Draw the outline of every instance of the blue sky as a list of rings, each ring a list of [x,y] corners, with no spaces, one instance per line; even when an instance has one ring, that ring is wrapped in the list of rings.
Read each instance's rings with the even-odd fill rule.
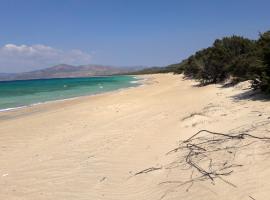
[[[270,29],[270,0],[155,0],[52,0],[0,0],[0,72],[16,72],[44,68],[58,63],[77,64],[84,64],[93,63],[126,66],[143,65],[152,66],[157,65],[162,66],[180,61],[201,48],[211,45],[214,39],[233,34],[241,35],[251,38],[257,38],[259,33]]]

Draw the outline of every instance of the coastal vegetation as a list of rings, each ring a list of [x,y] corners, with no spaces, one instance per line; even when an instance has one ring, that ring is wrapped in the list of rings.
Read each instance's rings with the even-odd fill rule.
[[[251,79],[253,88],[262,90],[263,92],[270,93],[270,31],[259,34],[259,38],[257,40],[253,40],[239,36],[231,36],[215,40],[212,46],[198,51],[186,59],[179,63],[160,68],[150,68],[137,72],[137,74],[150,73],[162,73],[173,72],[177,74],[183,73],[187,77],[196,79],[200,81],[202,85],[225,82],[223,81],[230,79],[234,83]]]

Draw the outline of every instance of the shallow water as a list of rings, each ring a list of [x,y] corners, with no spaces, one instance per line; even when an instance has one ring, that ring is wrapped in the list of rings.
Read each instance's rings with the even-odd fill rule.
[[[97,94],[101,93],[115,90],[138,85],[137,79],[132,76],[108,76],[104,77],[97,77],[75,78],[42,79],[34,80],[20,80],[14,81],[0,82],[0,110],[3,110],[25,106],[49,101],[65,99],[88,95]]]

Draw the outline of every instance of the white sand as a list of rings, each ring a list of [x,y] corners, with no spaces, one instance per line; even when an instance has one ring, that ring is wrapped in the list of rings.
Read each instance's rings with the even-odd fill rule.
[[[70,101],[50,103],[8,112],[0,113],[0,199],[7,200],[108,200],[155,200],[162,199],[209,200],[224,199],[237,200],[247,199],[265,200],[270,198],[270,164],[268,143],[250,140],[245,143],[255,142],[248,146],[240,149],[232,162],[244,166],[234,168],[232,173],[225,177],[226,181],[220,179],[201,181],[181,186],[175,183],[165,184],[159,184],[165,181],[188,181],[194,168],[185,170],[180,167],[168,169],[169,164],[182,158],[183,151],[170,155],[165,154],[177,146],[179,140],[188,138],[199,130],[204,129],[225,133],[234,128],[241,126],[248,127],[258,126],[261,122],[265,123],[251,132],[258,136],[267,135],[269,129],[268,122],[270,115],[270,102],[248,98],[237,98],[249,92],[241,87],[222,88],[217,85],[202,87],[196,87],[195,81],[185,80],[180,76],[165,74],[143,76],[148,79],[145,86],[89,97],[84,97]],[[151,172],[134,176],[134,174],[150,167],[155,167],[160,169]],[[215,159],[224,159],[225,154],[214,154]]]

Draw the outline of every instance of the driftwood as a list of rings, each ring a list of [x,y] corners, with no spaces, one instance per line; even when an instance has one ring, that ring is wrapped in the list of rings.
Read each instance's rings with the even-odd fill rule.
[[[252,125],[242,126],[232,130],[227,133],[216,132],[207,130],[200,130],[187,139],[179,143],[178,147],[168,152],[166,155],[173,155],[177,158],[172,162],[160,168],[151,167],[136,173],[135,175],[145,174],[157,170],[169,170],[169,172],[174,169],[177,170],[187,170],[183,173],[186,175],[190,172],[190,176],[181,177],[179,180],[170,180],[161,182],[157,185],[165,185],[172,184],[160,199],[165,198],[170,192],[174,192],[180,187],[185,186],[188,192],[196,182],[202,182],[207,181],[211,184],[215,185],[215,180],[217,179],[232,187],[237,188],[237,186],[226,178],[233,174],[238,169],[244,166],[246,163],[239,163],[238,158],[244,155],[248,152],[248,148],[254,148],[255,146],[261,148],[263,153],[257,155],[262,155],[269,154],[270,146],[270,137],[261,136],[257,136],[258,132],[260,135],[269,133],[268,125],[270,125],[270,120],[255,122]],[[255,199],[251,196],[247,196],[251,199]]]
[[[177,168],[191,171],[191,175],[189,179],[184,181],[165,181],[158,184],[160,185],[169,184],[173,184],[175,185],[174,189],[182,186],[187,185],[186,192],[193,186],[195,182],[204,181],[210,181],[211,184],[215,184],[215,179],[218,179],[231,186],[237,189],[237,186],[226,179],[225,177],[231,175],[235,169],[244,166],[240,163],[237,163],[236,156],[242,150],[257,142],[270,143],[270,137],[261,137],[248,133],[255,130],[260,127],[270,124],[270,121],[264,121],[251,126],[247,129],[241,130],[237,133],[223,133],[206,130],[200,130],[189,138],[183,141],[181,141],[178,147],[168,152],[166,155],[177,153],[178,159],[165,167],[165,169],[173,169]],[[165,197],[168,192],[166,192],[161,199]],[[250,195],[249,197],[253,199]]]

